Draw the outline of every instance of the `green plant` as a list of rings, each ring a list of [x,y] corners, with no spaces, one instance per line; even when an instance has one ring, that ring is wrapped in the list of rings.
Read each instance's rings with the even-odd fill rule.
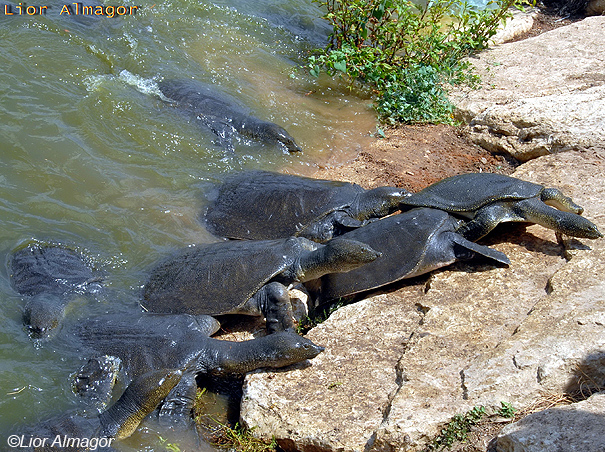
[[[274,437],[269,443],[253,436],[251,429],[246,429],[237,424],[232,428],[221,423],[219,431],[215,433],[215,439],[211,444],[222,449],[228,449],[237,452],[276,452],[277,444]]]
[[[300,334],[306,334],[309,330],[318,325],[322,323],[329,318],[330,315],[345,304],[343,301],[339,301],[322,310],[321,312],[314,312],[312,313],[304,319],[302,319],[297,327],[297,332]]]
[[[515,414],[517,410],[512,406],[512,404],[505,402],[501,402],[501,407],[499,411],[497,413],[500,417],[511,419],[515,417]]]
[[[455,415],[447,425],[442,429],[440,434],[433,441],[426,450],[431,451],[441,450],[446,447],[449,448],[456,442],[460,442],[466,440],[470,431],[471,427],[479,423],[486,414],[485,408],[483,406],[479,406],[472,409],[465,414]]]
[[[476,78],[469,74],[469,64],[462,59],[475,51],[485,48],[501,22],[508,14],[508,9],[519,0],[491,0],[485,9],[480,10],[471,6],[464,0],[433,0],[416,3],[409,0],[313,0],[326,10],[324,17],[331,22],[333,29],[328,46],[309,57],[307,67],[314,77],[324,70],[331,76],[340,75],[352,86],[357,83],[376,94],[376,109],[382,120],[390,122],[452,122],[452,107],[447,98],[447,84],[472,83]]]

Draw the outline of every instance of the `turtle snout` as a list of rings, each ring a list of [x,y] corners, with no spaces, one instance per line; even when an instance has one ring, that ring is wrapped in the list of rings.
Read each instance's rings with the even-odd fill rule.
[[[274,127],[275,139],[280,143],[290,152],[302,152],[302,148],[299,146],[297,144],[293,138],[286,130],[279,126],[275,125]]]
[[[325,347],[317,345],[313,343],[312,342],[308,348],[309,354],[309,355],[313,355],[309,357],[312,358],[313,358],[318,355],[325,350]]]
[[[594,239],[602,238],[603,234],[599,231],[597,226],[589,220],[582,216],[571,214],[566,215],[562,215],[558,222],[557,229],[562,232],[571,236],[583,238]]]
[[[372,262],[381,256],[382,256],[382,252],[375,250],[367,244],[360,242],[356,242],[358,243],[356,252],[351,254],[356,258],[357,263],[362,264],[366,264]]]
[[[325,350],[325,347],[314,344],[313,342],[301,336],[297,348],[297,353],[298,357],[302,360],[307,359],[311,359],[315,357]]]

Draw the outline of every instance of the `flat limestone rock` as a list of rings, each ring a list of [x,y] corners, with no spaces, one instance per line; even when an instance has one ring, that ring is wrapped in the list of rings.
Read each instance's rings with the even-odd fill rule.
[[[497,452],[556,452],[563,451],[586,452],[597,452],[605,450],[605,393],[593,394],[589,399],[571,405],[549,409],[529,415],[519,421],[505,427],[498,437],[496,448]]]
[[[482,80],[481,88],[474,90],[463,89],[452,92],[451,98],[457,109],[457,117],[469,123],[472,140],[489,151],[508,154],[523,162],[542,155],[600,145],[605,141],[605,54],[602,50],[602,38],[605,34],[605,16],[596,16],[520,41],[498,45],[481,53],[470,60]]]
[[[285,450],[320,451],[421,451],[451,417],[481,404],[499,407],[502,400],[522,409],[537,399],[543,390],[562,392],[580,384],[578,365],[595,378],[601,378],[598,369],[604,369],[605,331],[604,285],[605,240],[564,240],[565,246],[558,244],[553,231],[534,225],[505,224],[498,227],[483,243],[506,253],[512,262],[509,268],[497,268],[484,264],[456,264],[426,277],[385,289],[383,293],[337,310],[327,321],[310,331],[308,337],[327,349],[309,365],[286,372],[250,374],[246,380],[241,419],[257,436],[276,439]],[[522,165],[513,176],[559,188],[585,208],[585,215],[605,230],[605,181],[602,176],[605,165],[605,150],[548,155]]]

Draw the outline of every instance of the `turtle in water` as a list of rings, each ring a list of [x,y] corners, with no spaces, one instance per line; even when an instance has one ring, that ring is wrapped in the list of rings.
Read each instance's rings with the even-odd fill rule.
[[[447,178],[433,184],[403,200],[401,204],[413,207],[432,207],[471,219],[461,226],[458,232],[469,240],[475,241],[486,235],[501,222],[533,222],[570,236],[595,239],[602,237],[595,224],[581,216],[583,209],[555,188],[549,188],[505,175],[489,173],[468,173]]]
[[[391,187],[380,187],[370,190],[366,190],[356,184],[262,171],[247,171],[235,175],[229,178],[219,187],[218,192],[205,213],[204,222],[209,231],[219,236],[230,238],[259,240],[301,236],[321,243],[350,230],[364,225],[371,219],[385,216],[398,209],[400,205],[410,194],[407,190]]]
[[[24,323],[28,329],[31,337],[38,339],[47,337],[61,323],[67,306],[75,294],[99,291],[99,282],[103,280],[86,261],[84,255],[62,244],[33,241],[22,246],[13,253],[10,265],[10,274],[13,287],[20,294],[28,298],[24,308],[23,317]]]
[[[343,237],[365,242],[374,249],[382,253],[381,257],[361,268],[345,273],[324,275],[319,282],[318,304],[380,287],[396,281],[417,276],[448,265],[460,260],[478,257],[486,258],[496,263],[507,265],[511,263],[504,253],[470,241],[455,231],[461,222],[445,211],[428,208],[418,208],[373,222],[363,227],[347,233]]]
[[[70,412],[42,422],[27,429],[23,433],[23,438],[28,437],[23,443],[23,450],[38,452],[68,450],[75,452],[91,450],[114,451],[115,449],[111,447],[114,439],[123,439],[128,437],[136,430],[143,419],[155,409],[180,381],[184,371],[179,369],[161,369],[148,372],[136,378],[130,383],[121,396],[114,404],[96,416],[86,416],[78,412]]]
[[[336,238],[322,245],[301,237],[290,237],[285,239],[250,241],[226,241],[187,248],[159,265],[153,270],[143,289],[142,305],[145,310],[153,312],[218,315],[227,314],[241,314],[266,317],[268,333],[293,329],[292,310],[287,288],[289,284],[311,280],[331,272],[345,272],[374,260],[380,255],[364,243]]]
[[[175,80],[167,79],[158,83],[159,89],[164,96],[175,103],[179,107],[194,114],[200,121],[219,137],[219,143],[232,152],[234,132],[248,138],[270,144],[280,145],[290,152],[298,152],[302,150],[285,129],[271,122],[260,119],[251,115],[249,110],[232,97],[219,91],[216,87],[193,80]]]
[[[196,376],[200,374],[222,376],[245,373],[261,368],[279,368],[313,358],[323,351],[323,347],[318,346],[309,340],[293,332],[281,332],[246,341],[237,342],[215,339],[210,337],[220,326],[214,317],[204,315],[135,313],[129,315],[121,314],[109,314],[78,322],[63,339],[65,346],[77,351],[80,356],[113,356],[120,360],[127,380],[132,380],[153,370],[170,369],[186,369],[179,383],[162,404],[159,415],[166,419],[189,419],[197,388]],[[97,382],[98,378],[86,378],[82,369],[77,377],[88,382]],[[100,394],[99,399],[103,398],[104,394]],[[102,386],[101,391],[107,390]]]

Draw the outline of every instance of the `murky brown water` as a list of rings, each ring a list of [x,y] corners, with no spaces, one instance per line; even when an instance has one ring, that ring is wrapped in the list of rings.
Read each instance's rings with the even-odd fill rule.
[[[36,348],[21,324],[22,299],[11,288],[6,264],[11,251],[26,239],[54,240],[83,248],[107,273],[109,294],[82,298],[68,315],[75,316],[133,308],[148,268],[164,255],[187,244],[215,240],[197,223],[206,191],[226,174],[246,168],[282,169],[307,174],[317,162],[325,162],[331,155],[350,159],[375,129],[375,120],[367,99],[358,99],[325,78],[317,82],[301,72],[292,72],[312,45],[322,46],[327,32],[315,4],[309,1],[280,2],[232,0],[209,2],[178,0],[163,3],[125,1],[125,5],[141,5],[136,16],[78,22],[74,17],[44,16],[21,17],[0,15],[0,252],[4,261],[0,275],[0,449],[4,449],[6,437],[20,425],[30,424],[78,406],[68,379],[84,359],[56,349],[50,341]],[[223,89],[245,102],[256,115],[284,126],[305,151],[291,156],[280,149],[256,143],[238,143],[233,157],[215,144],[213,134],[166,105],[154,93],[154,82],[164,77],[195,78]],[[152,441],[140,450],[163,449]]]

